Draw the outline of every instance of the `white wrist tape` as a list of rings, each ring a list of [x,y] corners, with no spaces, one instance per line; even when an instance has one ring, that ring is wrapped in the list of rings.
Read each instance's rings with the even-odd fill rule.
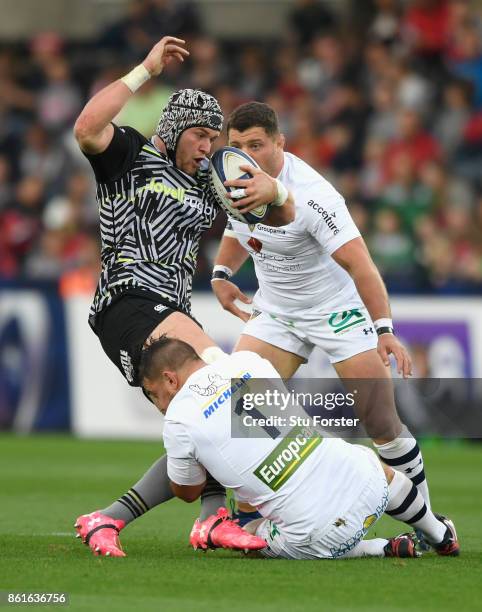
[[[152,77],[146,67],[141,63],[120,79],[130,90],[133,94],[147,81]]]
[[[288,199],[289,195],[288,189],[277,179],[276,178],[277,188],[277,196],[273,202],[270,204],[273,206],[283,206],[287,199]]]
[[[381,318],[374,321],[374,325],[375,329],[376,330],[383,327],[389,327],[393,329],[393,323],[392,319],[388,318]]]
[[[220,271],[225,273],[230,277],[234,276],[233,275],[233,271],[228,267],[223,265],[215,265],[213,269],[213,273]]]

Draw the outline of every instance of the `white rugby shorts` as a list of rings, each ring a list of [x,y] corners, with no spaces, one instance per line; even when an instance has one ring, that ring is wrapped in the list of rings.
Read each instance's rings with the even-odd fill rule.
[[[376,455],[372,450],[362,446],[356,445],[360,450],[360,462],[365,462],[368,478],[366,486],[350,510],[339,516],[335,516],[328,526],[308,534],[306,539],[301,543],[290,538],[289,534],[284,534],[282,529],[268,519],[261,522],[255,533],[267,541],[268,547],[260,551],[263,556],[273,558],[298,559],[333,559],[342,558],[354,548],[365,536],[370,528],[383,514],[388,503],[388,484],[382,467]]]
[[[370,316],[364,306],[343,311],[326,314],[306,314],[306,318],[294,318],[290,316],[283,317],[255,310],[243,329],[242,334],[249,335],[300,356],[306,361],[315,347],[321,348],[327,355],[331,363],[337,363],[360,353],[377,348],[377,334]]]

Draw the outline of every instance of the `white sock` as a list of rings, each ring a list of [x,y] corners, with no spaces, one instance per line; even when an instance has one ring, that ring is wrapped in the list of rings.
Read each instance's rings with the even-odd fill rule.
[[[394,469],[405,474],[417,488],[423,497],[428,508],[430,508],[430,500],[427,482],[425,476],[423,458],[419,447],[416,441],[405,425],[399,437],[383,445],[373,443],[381,459],[388,465]]]
[[[421,494],[413,484],[403,473],[395,471],[392,481],[389,485],[389,502],[385,511],[388,515],[397,520],[404,522],[421,531],[431,543],[438,543],[443,540],[446,530],[446,526],[434,516],[431,510],[427,507]]]
[[[374,539],[362,540],[356,546],[341,558],[373,557],[385,557],[384,548],[388,543],[388,539],[378,538],[372,538]]]

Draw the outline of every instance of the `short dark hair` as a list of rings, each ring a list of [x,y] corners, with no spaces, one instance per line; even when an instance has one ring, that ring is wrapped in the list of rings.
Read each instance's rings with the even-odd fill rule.
[[[253,127],[260,127],[264,129],[269,136],[276,136],[279,132],[279,128],[278,119],[276,113],[272,107],[265,103],[253,101],[248,103],[243,104],[234,109],[230,115],[227,122],[227,132],[232,129],[242,132]]]
[[[153,380],[162,371],[166,369],[171,369],[175,371],[182,367],[186,362],[200,360],[199,356],[191,345],[181,340],[162,335],[157,339],[153,340],[142,350],[140,360],[138,372],[139,374],[139,380],[141,384],[146,379]]]

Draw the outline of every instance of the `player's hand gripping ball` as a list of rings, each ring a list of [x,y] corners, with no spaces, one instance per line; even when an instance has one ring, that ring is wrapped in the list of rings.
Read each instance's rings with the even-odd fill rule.
[[[251,225],[261,222],[268,212],[269,204],[264,204],[248,212],[242,213],[233,205],[233,201],[244,199],[245,195],[244,189],[234,187],[226,187],[223,182],[227,181],[241,179],[250,179],[251,175],[242,171],[239,166],[251,165],[257,168],[260,168],[253,158],[239,149],[227,146],[220,149],[214,153],[210,161],[209,168],[209,179],[211,188],[219,204],[228,214],[228,215],[241,222]]]

